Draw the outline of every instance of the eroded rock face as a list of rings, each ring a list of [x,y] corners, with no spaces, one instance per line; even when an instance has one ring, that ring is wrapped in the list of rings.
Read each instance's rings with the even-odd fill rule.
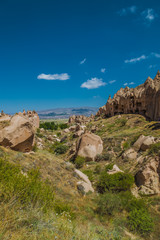
[[[86,160],[94,161],[97,154],[101,154],[103,150],[103,143],[100,137],[92,133],[85,133],[78,139],[77,144],[77,148],[76,146],[77,151],[77,155],[81,156],[86,158]]]
[[[141,135],[135,143],[134,142],[133,148],[137,151],[141,150],[144,151],[145,151],[150,148],[151,145],[155,143],[160,141],[160,139],[157,139],[152,136],[147,136]]]
[[[10,119],[9,125],[5,127],[0,130],[0,145],[4,146],[5,147],[9,147],[14,150],[18,151],[25,152],[31,151],[34,143],[34,135],[36,130],[39,126],[39,119],[38,115],[34,112],[27,112],[27,115],[24,111],[23,113],[16,114],[12,117]]]
[[[147,119],[152,120],[159,121],[160,119],[160,72],[158,71],[156,76],[153,80],[152,78],[148,77],[144,84],[142,84],[134,88],[125,87],[124,89],[122,88],[115,94],[113,98],[109,97],[108,101],[107,101],[106,105],[100,108],[96,116],[105,115],[106,117],[110,117],[119,114],[140,114],[146,117]]]
[[[141,168],[137,173],[135,176],[136,185],[139,187],[139,193],[146,195],[152,195],[159,194],[160,192],[160,184],[159,180],[160,176],[160,161],[159,157],[157,157],[153,159],[149,159],[148,163]]]
[[[129,160],[133,160],[137,158],[137,152],[132,148],[131,148],[127,150],[123,153],[122,158],[124,159],[125,158]]]
[[[94,192],[94,190],[90,181],[86,175],[80,171],[76,169],[75,170],[74,175],[82,180],[80,181],[78,181],[77,184],[77,188],[79,192],[83,195],[84,195],[89,192]]]
[[[89,122],[90,118],[83,115],[74,115],[70,117],[68,121],[69,124],[76,124],[76,123],[80,124],[84,124],[88,122]],[[93,118],[92,116],[91,118]]]

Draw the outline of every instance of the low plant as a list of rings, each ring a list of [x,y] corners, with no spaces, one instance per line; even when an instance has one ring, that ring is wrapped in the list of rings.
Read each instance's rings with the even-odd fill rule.
[[[128,218],[128,222],[130,230],[133,231],[137,232],[142,235],[147,235],[153,231],[153,222],[151,217],[147,210],[142,208],[143,209],[138,209],[134,208],[129,214]]]
[[[89,179],[92,183],[94,180],[94,175],[92,170],[88,169],[87,170],[83,170],[83,173],[88,176]]]
[[[77,169],[78,167],[78,169],[82,168],[85,162],[85,158],[80,156],[77,156],[74,162]]]
[[[57,154],[65,154],[67,152],[68,148],[68,146],[61,144],[60,144],[55,148],[54,152]]]
[[[157,143],[153,144],[152,144],[149,149],[148,152],[149,156],[150,155],[158,154],[160,151],[160,142]]]
[[[125,191],[130,189],[134,182],[134,177],[130,174],[120,172],[113,174],[109,175],[106,171],[103,171],[100,175],[97,185],[97,188],[98,192],[103,193],[107,191],[113,191],[111,192],[120,191]]]

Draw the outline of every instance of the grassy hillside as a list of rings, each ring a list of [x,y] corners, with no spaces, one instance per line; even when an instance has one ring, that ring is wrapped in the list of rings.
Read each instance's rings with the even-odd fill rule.
[[[137,198],[132,194],[135,188],[134,177],[135,170],[138,166],[136,161],[128,161],[122,158],[122,153],[127,149],[131,147],[140,134],[149,135],[160,137],[160,132],[159,125],[154,122],[147,122],[142,116],[134,115],[123,115],[120,119],[118,116],[108,119],[99,119],[93,120],[87,125],[87,129],[91,130],[94,125],[96,127],[95,134],[100,135],[104,143],[104,150],[101,156],[97,156],[96,162],[85,162],[85,159],[80,166],[80,170],[86,174],[92,182],[95,192],[83,196],[78,192],[76,184],[78,180],[74,173],[76,162],[70,156],[70,150],[77,139],[73,137],[73,133],[67,133],[63,130],[38,130],[37,137],[42,139],[44,147],[43,151],[35,147],[33,153],[27,154],[20,153],[1,147],[0,150],[0,239],[7,240],[39,240],[48,239],[69,240],[73,239],[78,240],[99,240],[112,239],[117,240],[122,239],[126,240],[133,239],[159,239],[160,233],[159,225],[160,221],[160,196],[146,197],[140,196]],[[116,163],[124,172],[124,174],[119,174],[114,177],[108,177],[107,171]],[[60,139],[65,138],[61,143],[52,143],[48,138],[53,135],[57,135]],[[68,146],[64,152],[58,152],[56,147],[63,148],[63,146]]]

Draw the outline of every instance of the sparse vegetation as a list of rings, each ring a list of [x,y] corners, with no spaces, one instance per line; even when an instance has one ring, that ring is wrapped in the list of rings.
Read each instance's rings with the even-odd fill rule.
[[[108,171],[103,171],[100,175],[97,185],[97,188],[98,192],[103,193],[107,191],[111,191],[116,192],[129,190],[132,185],[133,185],[134,181],[134,179],[132,175],[124,173],[121,172],[109,175],[107,172]]]
[[[85,158],[80,156],[77,156],[74,163],[75,163],[76,168],[78,168],[78,169],[82,168],[85,162]]]

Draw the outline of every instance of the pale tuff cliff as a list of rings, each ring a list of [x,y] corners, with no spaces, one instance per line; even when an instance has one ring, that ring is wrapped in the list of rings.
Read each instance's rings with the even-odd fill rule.
[[[106,105],[100,108],[97,114],[99,116],[103,114],[107,117],[109,117],[113,116],[117,114],[140,114],[144,116],[149,120],[154,120],[159,121],[160,119],[160,73],[158,70],[156,77],[153,79],[149,77],[147,79],[144,84],[139,85],[135,88],[131,88],[131,89],[128,87],[122,88],[115,94],[113,98],[109,97],[108,101],[107,101]]]

